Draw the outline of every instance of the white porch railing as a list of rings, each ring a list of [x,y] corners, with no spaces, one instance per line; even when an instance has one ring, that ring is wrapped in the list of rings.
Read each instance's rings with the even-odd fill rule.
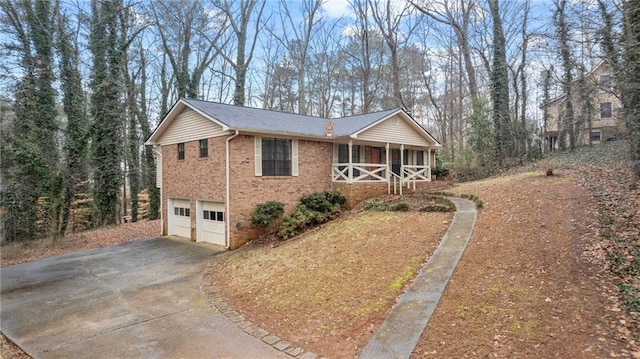
[[[352,183],[356,182],[365,183],[387,182],[386,175],[387,165],[383,164],[378,164],[356,163],[351,164],[345,163],[334,163],[332,166],[332,178],[333,182],[339,182]]]
[[[334,163],[332,166],[332,181],[340,183],[388,183],[388,193],[401,194],[404,186],[415,189],[417,182],[426,182],[431,181],[431,172],[429,166],[419,165],[407,165],[401,166],[400,175],[390,171],[386,164],[350,163]],[[387,181],[387,175],[390,177]]]
[[[406,184],[408,189],[412,184],[414,191],[415,189],[416,182],[426,182],[431,181],[431,174],[430,167],[422,165],[403,165],[402,168],[402,180],[403,184]]]

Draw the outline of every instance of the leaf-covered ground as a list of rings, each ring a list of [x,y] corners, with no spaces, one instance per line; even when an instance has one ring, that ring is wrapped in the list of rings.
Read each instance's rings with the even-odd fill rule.
[[[152,221],[141,221],[134,223],[128,223],[117,226],[113,226],[69,234],[64,237],[58,238],[46,238],[30,241],[10,243],[3,243],[1,247],[0,258],[0,265],[1,267],[32,261],[51,256],[80,250],[107,246],[144,238],[158,236],[160,232],[160,220],[154,220]]]
[[[638,300],[637,293],[622,293],[620,283],[637,288],[638,275],[628,268],[623,276],[611,271],[612,253],[625,258],[624,263],[633,267],[637,260],[639,214],[638,197],[628,165],[624,142],[558,155],[529,167],[500,177],[460,185],[453,190],[460,193],[473,193],[485,200],[485,207],[480,213],[472,239],[430,322],[413,354],[414,358],[488,357],[519,358],[575,357],[580,358],[627,357],[639,358],[637,316],[624,302]],[[554,168],[554,176],[544,175],[548,168]]]

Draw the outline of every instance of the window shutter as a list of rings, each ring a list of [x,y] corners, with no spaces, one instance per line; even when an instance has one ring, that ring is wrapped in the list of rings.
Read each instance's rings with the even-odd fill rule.
[[[298,140],[293,138],[291,146],[292,157],[291,162],[292,160],[292,176],[299,176],[298,157]]]
[[[254,139],[254,148],[255,172],[255,176],[262,176],[262,144],[261,137],[255,136]]]

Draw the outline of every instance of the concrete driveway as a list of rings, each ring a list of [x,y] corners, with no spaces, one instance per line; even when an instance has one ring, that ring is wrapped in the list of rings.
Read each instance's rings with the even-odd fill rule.
[[[116,246],[82,251],[0,269],[0,330],[29,354],[37,358],[291,358],[242,331],[210,306],[199,288],[200,274],[210,259],[222,253],[221,247],[165,238],[157,238],[131,242]]]

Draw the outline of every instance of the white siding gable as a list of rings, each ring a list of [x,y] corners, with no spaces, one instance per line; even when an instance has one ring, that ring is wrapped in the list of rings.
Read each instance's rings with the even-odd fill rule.
[[[357,135],[357,139],[370,141],[409,145],[427,147],[435,145],[404,119],[397,115],[395,115],[362,132]]]
[[[169,127],[166,129],[157,142],[163,145],[167,145],[191,141],[218,136],[224,134],[223,127],[217,124],[193,110],[189,108],[185,108],[182,112],[175,117]]]

